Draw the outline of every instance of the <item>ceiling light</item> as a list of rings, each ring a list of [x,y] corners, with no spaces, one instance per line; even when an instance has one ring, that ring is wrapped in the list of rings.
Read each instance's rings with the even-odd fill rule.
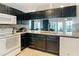
[[[62,8],[65,6],[61,5],[59,6]]]
[[[30,10],[31,12],[35,12],[37,10]]]

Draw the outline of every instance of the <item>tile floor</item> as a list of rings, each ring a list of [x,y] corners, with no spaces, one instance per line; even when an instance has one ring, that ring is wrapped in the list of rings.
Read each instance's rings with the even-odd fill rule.
[[[20,54],[16,55],[18,56],[56,56],[56,55],[44,52],[33,49],[29,48],[24,49]]]

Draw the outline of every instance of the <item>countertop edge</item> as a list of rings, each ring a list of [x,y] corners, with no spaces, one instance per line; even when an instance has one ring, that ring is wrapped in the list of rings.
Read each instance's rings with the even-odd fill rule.
[[[55,34],[48,32],[50,33],[45,33],[35,32],[31,32],[25,31],[27,32],[18,32],[21,34],[28,33],[37,34],[48,35],[58,36],[63,37],[75,38],[79,38],[79,36],[75,36],[69,35],[63,35]]]

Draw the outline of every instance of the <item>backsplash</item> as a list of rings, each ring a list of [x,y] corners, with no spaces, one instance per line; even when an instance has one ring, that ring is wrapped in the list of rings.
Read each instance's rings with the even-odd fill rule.
[[[27,29],[28,31],[29,29],[29,25],[24,25],[21,24],[17,25],[17,30],[18,30],[23,27]]]
[[[17,27],[19,28],[23,27],[27,28],[28,31],[29,29],[32,30],[41,30],[45,31],[45,30],[49,31],[62,32],[79,32],[79,19],[78,21],[79,18],[75,17],[66,17],[64,18],[54,18],[44,19],[40,19],[32,20],[30,23],[30,20],[24,23],[20,24],[19,23]]]
[[[17,25],[17,30],[18,30],[23,27],[24,29],[25,27],[27,31],[28,30],[30,29],[30,25],[29,21],[25,20],[20,24],[19,22]]]

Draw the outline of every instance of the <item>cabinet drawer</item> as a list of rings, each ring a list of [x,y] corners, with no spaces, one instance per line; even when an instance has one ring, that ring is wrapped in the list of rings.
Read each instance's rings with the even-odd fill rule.
[[[47,40],[55,41],[59,41],[59,36],[49,36],[48,35]]]
[[[36,39],[35,38],[41,39],[39,38],[45,38],[45,36],[43,35],[33,34],[32,37],[32,38]]]

